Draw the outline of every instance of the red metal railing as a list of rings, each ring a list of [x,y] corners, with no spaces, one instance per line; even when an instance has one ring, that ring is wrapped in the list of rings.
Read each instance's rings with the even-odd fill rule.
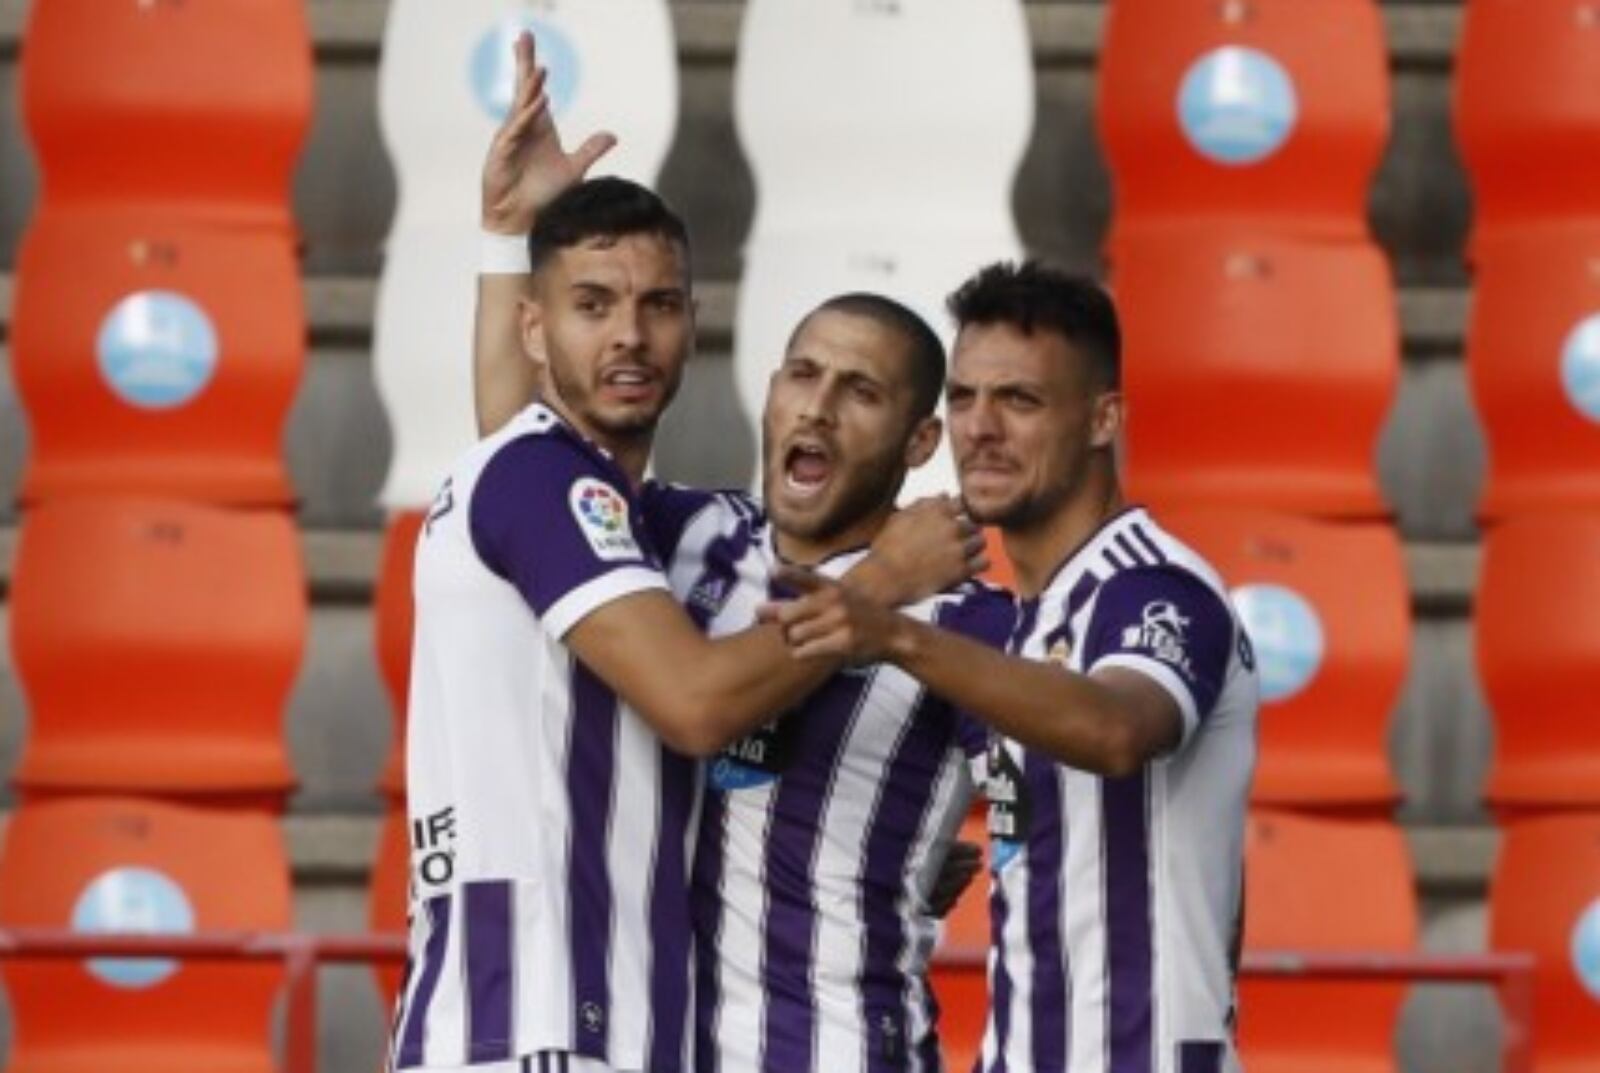
[[[400,964],[407,950],[403,937],[395,935],[323,935],[289,932],[210,932],[182,935],[87,934],[53,929],[0,929],[0,958],[82,959],[89,957],[171,957],[189,960],[282,962],[286,975],[285,1073],[315,1073],[317,1038],[317,970],[320,965],[341,963]],[[1497,989],[1505,1019],[1503,1073],[1532,1073],[1533,993],[1534,957],[1523,953],[1468,955],[1254,951],[1245,954],[1240,974],[1250,977],[1491,985]],[[988,956],[983,949],[966,947],[942,949],[935,957],[939,964],[981,970]]]

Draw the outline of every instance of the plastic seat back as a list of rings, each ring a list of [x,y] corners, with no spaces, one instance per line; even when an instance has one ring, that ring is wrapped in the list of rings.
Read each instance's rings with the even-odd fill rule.
[[[1479,511],[1489,521],[1537,510],[1600,509],[1600,222],[1586,226],[1570,225],[1559,230],[1501,231],[1478,242],[1477,283],[1467,341],[1467,365],[1475,406],[1488,440],[1489,473]]]
[[[547,86],[555,119],[573,147],[591,132],[604,129],[617,133],[620,142],[596,169],[595,174],[617,174],[652,184],[673,141],[678,115],[678,66],[673,28],[666,0],[543,0],[537,6],[508,0],[395,0],[389,7],[380,66],[378,94],[380,126],[394,163],[399,189],[396,234],[418,227],[463,231],[469,247],[475,242],[481,163],[494,131],[509,108],[514,88],[513,40],[524,27],[532,28],[541,44],[540,61],[551,73]]]
[[[1600,1066],[1600,814],[1576,813],[1567,815],[1522,819],[1504,824],[1499,855],[1491,883],[1489,906],[1491,947],[1498,950],[1532,952],[1536,958],[1533,1066],[1542,1073],[1582,1073]]]
[[[1250,816],[1246,844],[1245,950],[1408,952],[1418,944],[1418,919],[1409,854],[1400,828],[1386,821],[1338,821],[1264,811]],[[1247,979],[1240,986],[1239,1031],[1242,1065],[1253,1073],[1303,1073],[1308,1070],[1344,1073],[1398,1071],[1393,1042],[1406,985],[1391,983]]]
[[[127,799],[97,799],[25,805],[13,815],[0,865],[0,919],[6,926],[117,932],[168,932],[282,930],[291,924],[290,886],[285,848],[275,821],[265,813],[215,812]],[[16,1020],[10,1073],[273,1073],[270,1020],[283,973],[275,963],[99,958],[85,961],[7,959],[0,966]]]
[[[1224,577],[1251,641],[1260,682],[1259,758],[1251,797],[1256,804],[1385,813],[1395,805],[1399,794],[1388,764],[1387,728],[1406,676],[1410,651],[1410,603],[1400,540],[1389,526],[1336,524],[1258,511],[1188,510],[1159,513],[1161,521],[1208,559]]]
[[[427,518],[422,512],[409,512],[393,516],[385,537],[374,604],[375,651],[393,716],[394,731],[390,753],[381,777],[380,788],[393,802],[404,797],[404,743],[414,628],[413,570],[416,543]]]
[[[279,803],[293,784],[282,729],[286,703],[296,678],[307,630],[305,579],[293,518],[278,512],[245,513],[171,502],[84,499],[39,505],[25,513],[11,604],[11,642],[30,711],[30,726],[16,780],[25,793],[123,793]]]
[[[31,446],[21,494],[26,502],[80,495],[149,495],[237,505],[288,505],[293,498],[283,457],[283,435],[304,367],[306,342],[302,292],[292,243],[287,233],[238,231],[158,220],[143,214],[72,212],[36,217],[20,248],[12,344],[16,386],[30,418]]]
[[[1600,808],[1600,616],[1600,516],[1576,513],[1518,517],[1502,522],[1486,533],[1475,611],[1475,644],[1479,677],[1494,718],[1495,757],[1487,792],[1490,803],[1507,812],[1544,808]]]
[[[1168,0],[1118,0],[1110,6],[1100,62],[1097,111],[1100,134],[1110,165],[1117,208],[1111,243],[1115,255],[1121,236],[1139,228],[1197,216],[1218,217],[1323,239],[1365,237],[1368,188],[1387,140],[1390,111],[1388,57],[1378,5],[1371,0],[1324,0],[1311,6],[1297,0],[1221,0],[1205,3],[1173,3]]]
[[[1159,505],[1256,506],[1328,517],[1374,518],[1386,514],[1376,475],[1378,437],[1397,390],[1400,372],[1399,329],[1391,275],[1380,250],[1367,243],[1316,245],[1205,225],[1131,237],[1120,246],[1113,267],[1113,282],[1124,326],[1124,384],[1130,403],[1127,434],[1127,485],[1134,498]],[[1313,410],[1329,419],[1306,421]]]
[[[1474,0],[1465,6],[1456,66],[1454,117],[1457,141],[1471,176],[1474,198],[1474,248],[1493,231],[1536,223],[1560,224],[1577,217],[1600,218],[1600,194],[1593,177],[1600,168],[1600,83],[1593,75],[1600,66],[1600,14],[1588,0],[1547,0],[1531,4],[1514,0]]]
[[[392,803],[385,815],[369,884],[368,922],[372,931],[384,934],[406,934],[408,926],[408,887],[409,865],[408,822],[403,802]],[[392,965],[375,968],[374,976],[386,1007],[393,1007],[401,988],[403,970]]]
[[[1035,122],[1033,68],[1023,4],[1016,0],[751,0],[743,18],[735,76],[733,116],[759,193],[753,239],[824,233],[848,235],[859,228],[923,231],[1018,244],[1010,205],[1014,180]]]
[[[22,59],[23,110],[43,171],[43,200],[46,210],[94,204],[153,209],[215,224],[291,229],[290,184],[296,159],[311,122],[314,61],[304,5],[271,0],[51,0],[30,6]]]

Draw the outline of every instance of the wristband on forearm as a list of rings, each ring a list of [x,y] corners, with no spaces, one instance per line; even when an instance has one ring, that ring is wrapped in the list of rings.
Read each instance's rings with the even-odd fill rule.
[[[483,275],[526,275],[532,272],[527,236],[510,235],[483,230],[480,236],[480,258],[479,273]]]

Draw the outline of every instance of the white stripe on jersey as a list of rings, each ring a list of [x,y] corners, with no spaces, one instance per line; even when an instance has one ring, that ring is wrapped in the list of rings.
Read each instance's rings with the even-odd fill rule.
[[[1185,714],[1184,743],[1129,779],[1111,780],[1066,767],[1010,741],[995,741],[991,753],[991,830],[995,837],[994,911],[1005,925],[989,965],[993,1002],[982,1054],[982,1069],[1062,1073],[1221,1073],[1238,1070],[1232,1039],[1234,979],[1231,951],[1240,908],[1243,828],[1255,756],[1256,688],[1253,664],[1222,582],[1212,568],[1136,508],[1111,520],[1061,568],[1038,599],[1026,602],[1010,651],[1082,673],[1104,665],[1141,670],[1172,693]],[[1138,585],[1175,585],[1200,594],[1212,622],[1225,626],[1226,666],[1213,700],[1200,709],[1178,667],[1186,665],[1182,646],[1150,656],[1137,651],[1147,642],[1138,622],[1107,633],[1112,616],[1099,599],[1114,577],[1131,584],[1140,568]],[[1131,650],[1107,655],[1086,666],[1091,639],[1108,637]],[[1145,621],[1169,621],[1177,609],[1155,599],[1143,606]],[[1002,799],[1013,781],[1022,800],[1015,805]]]

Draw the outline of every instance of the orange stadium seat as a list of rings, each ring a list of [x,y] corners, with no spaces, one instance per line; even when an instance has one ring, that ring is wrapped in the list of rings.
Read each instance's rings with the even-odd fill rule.
[[[1488,439],[1489,472],[1480,512],[1489,521],[1524,512],[1575,508],[1600,509],[1600,220],[1582,226],[1575,222],[1556,230],[1502,231],[1479,240],[1475,297],[1467,342],[1467,363],[1475,404]]]
[[[391,800],[400,800],[404,794],[404,739],[409,688],[414,615],[412,576],[415,546],[426,517],[423,512],[405,512],[393,516],[385,538],[374,604],[375,644],[379,666],[394,717],[393,743],[379,786]]]
[[[407,816],[403,805],[392,804],[386,812],[369,885],[368,920],[370,928],[377,933],[401,934],[406,932],[408,925],[408,883],[409,853]],[[402,971],[399,967],[382,966],[375,969],[375,977],[386,1007],[392,1007],[400,990]]]
[[[1560,226],[1576,217],[1600,218],[1600,189],[1593,178],[1600,169],[1600,82],[1593,74],[1600,66],[1600,12],[1590,0],[1474,0],[1466,5],[1456,65],[1455,121],[1457,140],[1471,176],[1474,196],[1474,250],[1482,238],[1499,229],[1542,222]]]
[[[292,921],[287,857],[278,827],[268,814],[207,811],[126,799],[95,799],[24,805],[12,819],[0,867],[0,921],[9,926],[119,932],[173,932],[286,929]],[[270,1021],[283,973],[276,965],[103,958],[84,961],[6,960],[1,967],[16,1023],[9,1073],[274,1073]]]
[[[1399,827],[1386,821],[1347,822],[1264,811],[1251,814],[1246,835],[1245,950],[1352,951],[1408,952],[1418,944],[1418,916],[1408,849]],[[1243,1067],[1256,1073],[1398,1073],[1393,1041],[1406,989],[1403,983],[1246,979],[1240,985],[1239,1040]]]
[[[1543,808],[1600,808],[1600,626],[1600,513],[1514,517],[1490,529],[1485,538],[1476,606],[1476,654],[1479,676],[1494,717],[1495,758],[1487,790],[1488,801],[1504,814]]]
[[[1600,1067],[1600,814],[1585,813],[1516,820],[1505,825],[1490,892],[1490,943],[1495,950],[1532,952],[1536,958],[1533,1047],[1533,1066],[1541,1073],[1588,1073]]]
[[[11,603],[12,645],[31,720],[16,781],[25,794],[124,793],[278,805],[293,785],[282,729],[285,707],[298,671],[307,631],[305,579],[294,521],[281,512],[245,513],[171,502],[85,499],[38,505],[24,514]]]
[[[1257,511],[1189,510],[1160,514],[1161,521],[1213,563],[1228,583],[1251,639],[1261,681],[1260,752],[1252,795],[1255,804],[1387,814],[1399,797],[1387,759],[1387,728],[1407,671],[1410,646],[1409,598],[1400,539],[1389,526],[1337,524]]]
[[[1113,282],[1124,325],[1124,385],[1128,395],[1127,482],[1133,496],[1155,505],[1258,506],[1328,517],[1376,518],[1387,514],[1376,480],[1377,440],[1397,389],[1400,370],[1399,331],[1391,274],[1380,250],[1367,243],[1313,245],[1209,226],[1148,232],[1124,242],[1113,264]],[[1307,420],[1312,411],[1327,419]]]
[[[302,292],[290,237],[164,223],[136,214],[69,213],[37,217],[20,249],[12,339],[14,376],[31,421],[31,449],[21,494],[25,502],[76,495],[144,494],[240,505],[288,505],[293,498],[281,450],[285,426],[300,381],[306,349]]]
[[[313,91],[313,59],[305,6],[280,0],[206,0],[202,3],[86,0],[51,0],[31,5],[22,49],[22,88],[25,116],[43,171],[43,200],[46,210],[97,203],[125,208],[141,207],[215,224],[292,228],[289,200],[294,165],[310,123]]]
[[[1388,58],[1379,6],[1371,0],[1218,0],[1206,3],[1175,3],[1170,0],[1118,0],[1110,6],[1099,68],[1098,126],[1112,174],[1116,209],[1110,246],[1117,257],[1123,236],[1146,226],[1205,216],[1327,240],[1365,238],[1368,190],[1386,143],[1390,116]]]
[[[933,987],[940,1007],[939,1027],[946,1068],[951,1073],[967,1073],[981,1049],[988,1008],[988,986],[985,967],[976,964],[956,966],[938,964],[939,954],[957,949],[985,954],[990,946],[987,868],[968,887],[955,907],[945,919],[943,935],[931,974]],[[987,849],[986,815],[975,812],[964,820],[959,836],[961,840],[983,846]]]

